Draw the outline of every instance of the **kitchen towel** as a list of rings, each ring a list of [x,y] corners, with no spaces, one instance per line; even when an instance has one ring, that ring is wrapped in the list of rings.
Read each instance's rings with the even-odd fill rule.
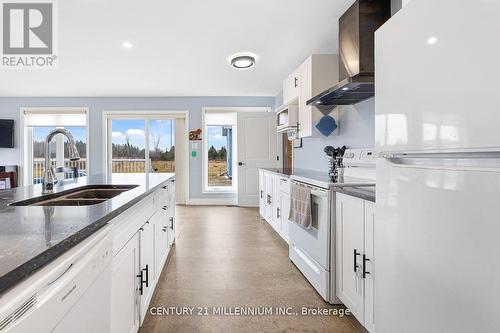
[[[328,115],[325,116],[324,115],[316,125],[316,127],[324,136],[328,136],[334,132],[337,128],[337,126],[336,122],[334,118]]]
[[[307,229],[311,229],[312,224],[311,211],[311,190],[308,188],[294,184],[291,184],[291,203],[290,207],[289,220],[302,226]]]

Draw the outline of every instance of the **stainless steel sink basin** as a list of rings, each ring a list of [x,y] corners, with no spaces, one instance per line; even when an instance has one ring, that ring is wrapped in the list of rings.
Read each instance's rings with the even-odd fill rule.
[[[101,203],[133,188],[137,187],[139,185],[88,185],[48,195],[33,198],[9,204],[12,206],[87,206]]]

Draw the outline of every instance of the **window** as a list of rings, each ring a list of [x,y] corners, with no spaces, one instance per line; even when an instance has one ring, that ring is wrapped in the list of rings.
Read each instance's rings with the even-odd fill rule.
[[[156,172],[160,173],[175,172],[175,119],[160,119],[147,117],[127,118],[117,116],[109,118],[110,130],[111,153],[110,166],[112,173],[133,173]]]
[[[25,185],[41,183],[42,178],[45,170],[44,165],[44,145],[45,139],[50,132],[56,128],[63,128],[69,130],[75,139],[77,149],[80,155],[80,160],[76,161],[71,161],[65,156],[68,156],[68,143],[63,135],[59,135],[55,136],[51,143],[51,166],[55,168],[60,167],[68,167],[77,168],[78,176],[84,176],[88,174],[88,146],[87,109],[83,108],[70,108],[66,109],[58,108],[30,108],[22,110],[24,139],[23,150],[23,165],[26,165],[23,175],[23,181]],[[58,179],[65,179],[73,177],[73,172],[62,172],[57,174]]]
[[[236,192],[237,185],[236,178],[235,156],[236,144],[235,146],[237,117],[236,112],[215,111],[207,110],[204,114],[204,120],[205,126],[204,131],[205,135],[201,135],[204,141],[204,154],[203,169],[204,192]]]

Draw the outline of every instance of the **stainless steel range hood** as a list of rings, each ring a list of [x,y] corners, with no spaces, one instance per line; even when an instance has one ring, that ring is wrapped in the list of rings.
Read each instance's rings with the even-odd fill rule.
[[[339,76],[340,82],[327,90],[307,101],[308,105],[313,104],[321,108],[326,106],[347,105],[352,105],[374,96],[374,34],[377,29],[390,18],[391,12],[391,0],[358,0],[339,18]]]

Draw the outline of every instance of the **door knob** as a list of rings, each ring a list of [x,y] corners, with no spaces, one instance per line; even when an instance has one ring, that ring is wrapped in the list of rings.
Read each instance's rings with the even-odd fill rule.
[[[243,166],[246,164],[243,162],[238,162],[238,166]]]

